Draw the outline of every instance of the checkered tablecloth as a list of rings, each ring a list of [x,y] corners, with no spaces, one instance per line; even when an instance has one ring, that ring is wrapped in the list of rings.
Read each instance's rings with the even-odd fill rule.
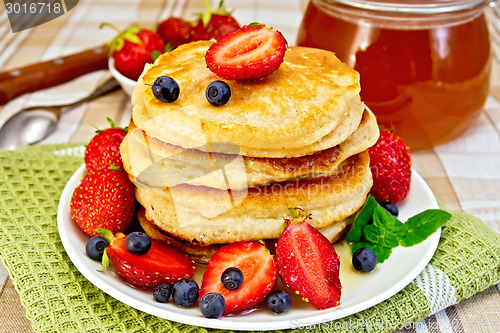
[[[434,148],[413,153],[413,166],[429,185],[438,199],[452,210],[465,212],[479,218],[492,229],[500,234],[500,65],[495,61],[493,68],[491,94],[477,123],[459,138],[451,142]],[[99,45],[113,37],[115,31],[99,28],[100,22],[110,22],[122,29],[132,22],[148,27],[154,27],[156,22],[171,15],[179,16],[189,19],[193,18],[192,14],[203,9],[202,0],[81,0],[76,7],[65,15],[37,27],[16,33],[11,32],[4,6],[0,8],[0,69],[5,70],[79,51]],[[500,332],[500,290],[497,284],[474,296],[431,316],[409,331],[428,332]],[[71,110],[63,115],[57,131],[42,143],[87,142],[93,135],[96,127],[106,127],[106,116],[113,118],[118,124],[127,125],[130,117],[131,107],[129,97],[120,90],[109,95]],[[263,22],[281,31],[291,46],[295,44],[296,35],[307,0],[225,0],[226,7],[234,10],[234,15],[240,23]],[[19,97],[0,108],[0,125],[19,108],[31,105],[69,102],[87,94],[101,81],[109,76],[108,71],[99,71],[81,77],[63,85]],[[0,332],[33,332],[32,328],[8,272],[0,263]],[[218,1],[212,1],[215,7]]]

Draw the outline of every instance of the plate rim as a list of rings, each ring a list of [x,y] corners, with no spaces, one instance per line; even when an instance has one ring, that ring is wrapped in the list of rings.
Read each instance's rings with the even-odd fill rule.
[[[119,301],[140,311],[165,319],[180,323],[208,328],[247,331],[288,329],[299,328],[289,319],[262,322],[230,320],[233,318],[242,316],[226,316],[216,319],[211,319],[200,316],[195,317],[188,312],[182,313],[169,311],[159,304],[154,306],[130,296],[107,282],[103,281],[103,276],[96,274],[96,268],[91,265],[86,265],[82,260],[79,253],[73,248],[69,233],[65,230],[66,222],[65,217],[69,216],[69,202],[74,189],[82,178],[85,171],[85,166],[83,163],[73,174],[65,185],[58,204],[57,217],[57,224],[59,236],[66,252],[72,263],[80,273],[98,289]],[[367,309],[384,301],[393,296],[404,288],[415,279],[428,264],[435,252],[439,243],[441,227],[425,241],[428,246],[423,260],[417,265],[401,280],[391,288],[361,303],[354,312],[348,308],[332,308],[324,310],[316,310],[318,314],[307,318],[307,324],[313,324],[320,325],[331,321],[340,319]],[[438,202],[429,186],[422,177],[412,167],[412,184],[418,183],[421,188],[432,202],[430,209],[439,208]],[[120,280],[121,283],[134,290],[140,290]],[[102,289],[103,283],[107,286],[106,290]],[[253,325],[243,325],[249,322]],[[111,278],[120,279],[116,276]]]

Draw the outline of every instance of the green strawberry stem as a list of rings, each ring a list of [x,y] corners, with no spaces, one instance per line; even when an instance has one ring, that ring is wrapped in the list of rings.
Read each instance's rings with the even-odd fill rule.
[[[104,27],[109,27],[118,32],[116,37],[106,43],[110,48],[108,56],[111,57],[114,52],[118,52],[122,50],[126,41],[136,44],[141,44],[142,42],[140,38],[136,35],[143,29],[137,25],[133,24],[129,26],[129,27],[122,31],[115,26],[106,22],[102,22],[99,27],[100,29]]]
[[[293,207],[295,208],[288,208],[288,210],[292,218],[284,218],[286,224],[295,224],[304,222],[308,219],[311,219],[311,214],[306,213],[303,208],[297,207]]]
[[[231,14],[231,12],[226,10],[226,9],[223,4],[225,0],[221,0],[217,9],[215,10],[214,11],[210,5],[208,0],[203,0],[204,6],[206,7],[207,11],[208,12],[200,13],[199,15],[203,23],[204,27],[207,27],[210,21],[213,14],[227,16]]]
[[[108,117],[106,118],[109,124],[110,124],[110,128],[115,128],[123,130],[126,132],[128,132],[128,126],[122,127],[117,126],[111,118]],[[98,129],[98,128],[94,126],[96,129],[95,133],[100,133],[106,130],[107,129]]]

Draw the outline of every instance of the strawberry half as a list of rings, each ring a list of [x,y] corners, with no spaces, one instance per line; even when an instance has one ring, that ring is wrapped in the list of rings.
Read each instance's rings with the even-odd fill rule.
[[[287,42],[280,32],[273,30],[262,25],[254,25],[250,26],[245,26],[223,37],[217,42],[212,45],[207,52],[205,58],[207,66],[212,72],[225,79],[246,80],[256,80],[266,76],[277,70],[283,61],[287,46]]]
[[[262,302],[274,287],[278,277],[278,273],[274,258],[266,247],[261,243],[252,241],[241,241],[243,242],[232,243],[221,247],[212,257],[203,276],[200,292],[200,298],[206,294],[212,292],[220,293],[225,299],[225,307],[224,314],[246,310]],[[238,268],[242,271],[244,278],[243,283],[239,289],[233,290],[226,289],[222,284],[221,279],[222,274],[226,269],[232,267]]]
[[[371,193],[378,202],[387,202],[398,203],[406,197],[410,189],[411,175],[411,154],[409,148],[402,139],[390,131],[381,129],[379,138],[375,145],[369,148],[370,166],[373,177],[373,185]]]
[[[116,127],[113,121],[109,117],[107,119],[111,127],[104,130],[97,130],[95,136],[90,141],[85,150],[84,160],[87,170],[94,170],[107,169],[112,166],[123,168],[123,165],[119,147],[124,138],[127,133],[127,128]]]
[[[339,277],[339,272],[340,260],[333,246],[326,237],[322,235],[319,231],[306,222],[301,222],[294,224],[288,224],[284,231],[278,240],[276,251],[277,263],[280,275],[284,283],[294,292],[300,295],[305,301],[310,303],[318,309],[323,309],[338,306],[341,296],[341,283]]]
[[[111,260],[119,276],[125,281],[136,287],[145,288],[152,288],[159,283],[173,283],[182,278],[189,278],[195,273],[195,266],[193,261],[185,254],[159,240],[151,239],[151,247],[147,253],[142,255],[134,255],[127,250],[125,243],[125,235],[121,234],[117,234],[106,249],[105,256],[103,256],[103,267],[107,268],[106,256]]]
[[[71,216],[80,229],[88,235],[93,236],[97,235],[95,229],[100,228],[108,229],[113,232],[117,232],[126,230],[132,222],[134,218],[135,208],[135,190],[133,185],[124,171],[109,169],[102,169],[104,170],[89,171],[84,177],[81,183],[75,188],[70,201],[70,208]]]

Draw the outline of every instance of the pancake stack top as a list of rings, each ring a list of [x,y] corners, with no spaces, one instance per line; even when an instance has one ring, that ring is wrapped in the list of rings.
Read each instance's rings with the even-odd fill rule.
[[[353,214],[362,206],[372,185],[367,148],[375,143],[379,134],[375,116],[364,106],[359,95],[360,87],[358,73],[338,60],[332,52],[308,48],[292,47],[287,50],[284,61],[276,72],[257,81],[222,80],[230,86],[231,98],[223,106],[213,106],[206,100],[205,91],[210,82],[222,79],[208,69],[205,63],[205,54],[212,41],[201,41],[183,45],[159,57],[153,65],[147,65],[134,90],[132,98],[133,109],[129,132],[120,148],[125,169],[136,186],[136,198],[143,208],[139,215],[145,229],[152,235],[178,245],[188,253],[194,254],[212,251],[217,245],[244,240],[261,240],[279,237],[291,207],[299,207],[311,214],[310,224],[322,231],[332,241],[338,239]],[[178,99],[171,103],[162,103],[153,96],[151,86],[159,76],[170,76],[181,87]]]

